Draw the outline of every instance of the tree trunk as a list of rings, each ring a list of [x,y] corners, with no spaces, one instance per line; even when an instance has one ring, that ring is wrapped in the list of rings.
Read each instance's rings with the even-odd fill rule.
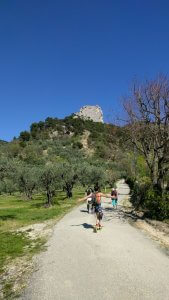
[[[72,196],[72,190],[68,189],[70,190],[67,190],[67,196],[68,198],[72,198],[73,194]]]
[[[165,179],[165,172],[162,167],[161,167],[159,171],[159,173],[157,183],[158,188],[162,191],[160,192],[163,192],[165,188],[164,180],[165,182],[164,177]]]
[[[47,190],[47,204],[46,202],[47,206],[51,206],[52,204],[52,198],[50,190]]]
[[[25,193],[28,200],[32,200],[32,192],[27,190]]]
[[[98,181],[94,186],[95,191],[96,190],[99,190],[99,186]]]
[[[72,195],[72,190],[73,186],[69,184],[66,184],[66,188],[67,198],[72,198],[73,194]]]

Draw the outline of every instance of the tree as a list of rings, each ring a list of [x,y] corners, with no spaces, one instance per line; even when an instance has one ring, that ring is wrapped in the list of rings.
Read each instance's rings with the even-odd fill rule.
[[[57,119],[56,117],[55,119],[53,118],[49,117],[45,119],[45,127],[48,128],[53,128],[54,129],[56,127]]]
[[[8,176],[9,178],[9,175],[12,170],[12,168],[11,161],[6,158],[1,158],[0,161],[0,180],[1,192],[3,191],[4,193],[4,188],[5,184],[4,181]]]
[[[135,82],[132,87],[131,95],[124,100],[124,107],[128,116],[128,124],[127,128],[132,142],[136,148],[145,158],[148,167],[150,171],[151,179],[154,187],[158,188],[159,191],[162,191],[164,187],[164,179],[168,169],[169,159],[169,80],[163,75],[159,75],[156,79],[147,81],[140,84]]]
[[[86,163],[81,166],[78,171],[78,178],[80,182],[83,186],[90,186],[101,187],[105,187],[106,184],[108,179],[105,167],[91,165]]]
[[[121,175],[120,171],[115,170],[111,169],[109,169],[109,171],[108,169],[106,173],[107,175],[107,181],[110,187],[113,188],[118,179],[120,179]]]
[[[17,191],[17,186],[13,179],[11,178],[5,178],[2,183],[1,186],[1,192],[8,193],[11,195],[13,195],[11,194]]]
[[[72,196],[72,191],[74,186],[78,179],[78,171],[79,165],[77,164],[71,164],[67,162],[63,162],[65,163],[60,164],[59,171],[62,184],[63,189],[65,190],[68,198],[71,198]]]
[[[92,184],[90,178],[89,173],[90,175],[91,169],[91,165],[87,162],[83,162],[79,168],[78,169],[78,180],[83,187],[88,186]]]
[[[39,175],[38,171],[39,171],[37,167],[26,165],[20,164],[17,169],[17,180],[18,186],[20,191],[25,193],[25,194],[28,199],[32,199],[33,192],[38,185],[38,175]]]
[[[0,180],[1,182],[4,178],[7,172],[8,168],[8,163],[7,159],[2,159],[4,158],[0,159]]]
[[[43,163],[44,159],[43,154],[43,148],[37,143],[39,142],[33,142],[35,143],[28,144],[25,146],[20,155],[20,157],[26,164],[35,165]]]
[[[20,134],[19,139],[20,141],[25,142],[30,140],[30,133],[27,131],[22,131]]]
[[[46,192],[47,200],[46,204],[48,207],[52,205],[52,199],[55,194],[56,188],[59,188],[60,186],[60,179],[59,166],[50,164],[47,165],[41,169],[40,175],[39,180],[40,178],[40,183],[42,187]]]

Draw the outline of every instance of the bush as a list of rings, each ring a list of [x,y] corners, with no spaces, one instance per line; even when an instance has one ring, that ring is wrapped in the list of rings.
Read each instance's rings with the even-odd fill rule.
[[[83,148],[83,144],[81,142],[77,141],[76,140],[73,144],[73,148],[76,149],[82,149]]]
[[[131,198],[131,202],[136,209],[137,209],[141,208],[145,210],[145,216],[153,219],[162,220],[169,218],[169,193],[165,192],[166,193],[162,194],[157,190],[155,190],[151,184],[147,182],[148,183],[141,183],[135,182],[133,189],[132,187]]]
[[[154,189],[148,189],[146,195],[144,196],[146,196],[144,204],[145,208],[148,210],[145,215],[148,217],[155,219],[161,220],[168,219],[169,217],[169,194],[165,193],[166,194],[161,195],[156,191],[152,190]]]
[[[131,202],[136,209],[143,208],[146,195],[146,191],[150,187],[144,184],[140,184],[137,182],[133,183],[132,181],[131,183]]]

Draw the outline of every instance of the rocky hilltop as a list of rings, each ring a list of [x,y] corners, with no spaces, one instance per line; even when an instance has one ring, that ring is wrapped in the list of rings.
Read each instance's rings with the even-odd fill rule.
[[[103,113],[101,108],[97,105],[95,106],[84,106],[79,110],[81,111],[77,113],[76,112],[75,117],[80,117],[84,119],[90,119],[94,121],[95,122],[99,122],[103,123],[104,122],[103,119]]]

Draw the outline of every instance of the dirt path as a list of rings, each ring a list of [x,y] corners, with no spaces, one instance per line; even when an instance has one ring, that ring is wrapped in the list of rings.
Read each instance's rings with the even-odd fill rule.
[[[34,273],[21,299],[28,300],[91,300],[95,299],[100,300],[110,300],[114,299],[135,300],[140,299],[169,300],[169,261],[168,256],[158,247],[156,243],[143,233],[129,224],[123,213],[120,209],[113,211],[109,199],[104,202],[104,219],[103,223],[104,227],[101,232],[94,233],[91,224],[94,224],[94,216],[86,214],[86,205],[80,206],[67,215],[56,225],[53,236],[48,243],[48,250],[40,255],[37,263],[38,267],[38,271]],[[128,192],[128,187],[124,184],[120,182],[119,187],[120,197],[119,204],[123,202]]]

